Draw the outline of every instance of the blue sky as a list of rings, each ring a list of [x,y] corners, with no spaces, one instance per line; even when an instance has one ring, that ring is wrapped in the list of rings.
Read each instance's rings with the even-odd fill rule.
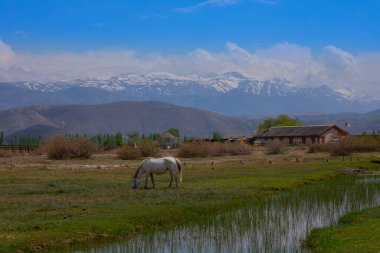
[[[105,78],[119,74],[132,73],[170,72],[178,75],[220,73],[236,70],[255,79],[285,78],[297,84],[305,86],[329,85],[336,88],[348,88],[380,97],[380,0],[209,0],[169,1],[85,0],[0,0],[0,81],[36,80],[42,81],[88,77]]]
[[[168,53],[183,53],[200,47],[212,52],[223,49],[225,41],[231,41],[248,50],[267,47],[277,43],[286,42],[309,46],[316,54],[323,46],[332,44],[351,52],[378,51],[380,46],[380,1],[350,0],[321,0],[315,1],[303,0],[248,0],[154,1],[70,0],[61,1],[51,0],[1,0],[0,5],[0,38],[17,52],[82,51],[126,47],[141,51]]]

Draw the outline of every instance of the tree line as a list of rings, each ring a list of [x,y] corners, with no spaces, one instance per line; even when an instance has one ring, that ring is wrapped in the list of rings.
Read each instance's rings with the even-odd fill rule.
[[[149,140],[157,143],[162,133],[152,133],[148,135],[138,133],[137,131],[133,131],[124,136],[121,132],[113,134],[98,133],[94,135],[80,134],[70,135],[66,135],[66,137],[75,138],[80,137],[84,137],[88,138],[95,144],[105,147],[114,147],[121,146],[127,144],[132,145],[142,140]],[[298,126],[303,125],[296,119],[294,119],[285,114],[282,114],[275,118],[266,117],[258,127],[256,132],[260,132],[268,129],[273,126]],[[45,143],[46,139],[29,135],[25,136],[15,136],[9,140],[4,137],[4,132],[0,130],[0,145],[6,145],[4,144],[15,145],[30,145],[39,146]],[[178,128],[169,128],[166,132],[170,133],[180,141],[181,139],[180,132]],[[214,131],[212,134],[211,139],[219,142],[223,142],[223,138],[222,134],[218,131]],[[194,138],[187,136],[183,136],[182,140],[185,142],[191,141]]]
[[[65,137],[74,139],[83,137],[88,139],[95,144],[105,147],[113,147],[122,146],[126,144],[132,145],[142,140],[149,140],[153,142],[157,142],[162,134],[160,133],[152,133],[148,135],[138,133],[137,131],[133,131],[125,135],[120,132],[113,134],[98,133],[94,135],[82,134],[66,134]],[[47,141],[46,138],[32,136],[28,134],[27,136],[14,136],[11,138],[5,138],[4,131],[0,131],[0,145],[22,145],[39,146],[43,144]],[[170,128],[166,131],[171,134],[175,137],[180,138],[180,133],[179,129],[175,128]]]

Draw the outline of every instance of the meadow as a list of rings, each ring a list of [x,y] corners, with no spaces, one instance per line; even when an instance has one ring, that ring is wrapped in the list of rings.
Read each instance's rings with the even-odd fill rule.
[[[266,155],[259,151],[255,152],[251,155],[229,156],[214,158],[182,159],[186,164],[183,171],[183,183],[180,188],[168,189],[169,174],[156,176],[156,189],[140,189],[133,190],[131,186],[132,176],[141,160],[131,161],[118,160],[114,154],[99,154],[88,160],[77,159],[56,161],[48,160],[45,155],[26,155],[1,158],[0,163],[0,252],[27,252],[63,250],[88,247],[94,245],[120,240],[153,231],[170,229],[178,225],[184,225],[213,217],[217,214],[243,206],[249,201],[262,199],[337,176],[344,169],[358,168],[362,171],[379,169],[379,165],[370,161],[379,159],[379,153],[354,154],[353,159],[329,158],[329,162],[325,163],[326,153],[309,154],[298,150],[290,150],[286,155]],[[211,159],[216,163],[213,167],[210,163]]]
[[[375,253],[379,252],[380,246],[380,206],[367,209],[361,211],[348,214],[342,217],[339,222],[338,225],[326,228],[316,229],[311,233],[305,242],[305,246],[313,252],[336,253],[334,252],[354,253],[358,252]]]

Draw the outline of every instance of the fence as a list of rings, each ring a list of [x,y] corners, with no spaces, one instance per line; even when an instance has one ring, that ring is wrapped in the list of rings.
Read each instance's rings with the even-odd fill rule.
[[[0,145],[0,149],[12,151],[26,152],[30,152],[37,149],[40,146],[34,145]]]

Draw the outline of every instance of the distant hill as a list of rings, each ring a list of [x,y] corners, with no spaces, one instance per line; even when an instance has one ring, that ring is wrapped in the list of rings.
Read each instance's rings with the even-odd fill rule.
[[[0,111],[0,128],[8,139],[17,136],[24,136],[29,135],[49,138],[55,135],[76,134],[116,133],[120,132],[125,135],[133,131],[137,131],[141,134],[160,133],[172,127],[180,129],[181,136],[204,137],[211,137],[213,132],[218,131],[224,136],[235,135],[251,135],[264,118],[247,119],[247,118],[227,116],[203,110],[186,107],[172,105],[160,102],[116,102],[107,104],[93,105],[39,105]],[[367,131],[380,130],[380,109],[365,113],[347,113],[300,115],[292,116],[297,118],[305,125],[336,124],[353,134],[359,134]],[[350,128],[345,127],[346,122],[350,123]]]
[[[52,126],[46,125],[33,125],[33,126],[14,132],[6,137],[7,140],[14,140],[14,137],[24,137],[29,135],[30,136],[47,138],[48,139],[58,135],[65,135],[66,131],[63,129]]]
[[[117,102],[113,103],[96,105],[39,105],[22,108],[18,108],[0,111],[0,130],[4,131],[6,136],[24,136],[28,134],[32,136],[50,137],[59,134],[79,134],[114,133],[119,132],[126,135],[132,131],[136,131],[142,134],[159,133],[164,131],[171,127],[180,129],[181,136],[211,137],[213,132],[217,131],[225,135],[229,135],[252,134],[260,121],[256,119],[249,119],[227,116],[203,110],[179,106],[172,105],[160,102]]]

